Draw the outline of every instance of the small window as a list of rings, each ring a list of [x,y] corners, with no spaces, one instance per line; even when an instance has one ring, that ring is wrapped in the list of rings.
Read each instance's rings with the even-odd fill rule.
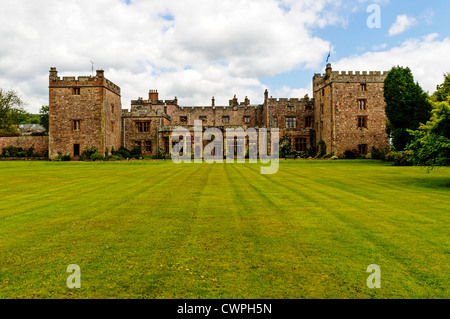
[[[244,116],[244,123],[250,123],[250,116]]]
[[[149,133],[150,131],[150,122],[148,121],[138,121],[140,122],[136,122],[136,132],[139,133]]]
[[[358,145],[358,150],[360,155],[367,155],[368,149],[368,148],[367,144],[362,144]]]
[[[358,105],[360,110],[366,110],[367,106],[367,100],[365,99],[359,99],[358,101]]]
[[[312,128],[313,126],[313,117],[311,116],[309,116],[305,118],[305,127],[308,128]]]
[[[223,116],[222,118],[222,122],[225,123],[229,123],[230,121],[230,120],[229,116]]]
[[[111,122],[111,130],[114,134],[115,130],[115,122]]]
[[[295,142],[294,147],[297,152],[305,152],[307,149],[307,139],[305,138],[295,138]]]
[[[312,104],[308,104],[305,106],[305,110],[307,111],[311,111],[312,109]]]
[[[73,131],[80,131],[81,124],[81,120],[73,120]]]
[[[207,116],[200,116],[199,119],[200,120],[205,123],[207,122]]]
[[[367,90],[367,85],[364,83],[360,85],[360,90],[364,92],[368,91]]]
[[[138,147],[141,148],[142,144],[142,142],[137,140],[135,140],[134,143],[134,147]]]
[[[295,109],[295,107],[291,105],[288,105],[287,107],[288,111],[294,111]]]
[[[320,106],[321,112],[321,114],[324,114],[324,105],[322,102]]]
[[[278,118],[276,117],[274,117],[274,128],[278,128]]]
[[[359,116],[358,119],[358,128],[367,128],[367,117],[365,116]]]
[[[184,123],[187,122],[187,116],[180,116],[180,122]]]
[[[111,104],[111,113],[114,114],[114,104]]]
[[[296,128],[296,118],[294,117],[286,117],[286,128]]]
[[[79,88],[73,88],[73,95],[80,95],[80,93],[81,89]]]
[[[325,95],[325,89],[322,89],[322,97],[326,96]]]
[[[152,152],[152,145],[151,141],[145,141],[145,152],[149,153]]]

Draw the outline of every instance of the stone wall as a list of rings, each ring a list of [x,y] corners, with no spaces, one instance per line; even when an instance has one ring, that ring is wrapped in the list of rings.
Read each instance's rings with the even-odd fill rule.
[[[32,147],[34,148],[34,152],[42,156],[46,154],[48,150],[49,141],[48,136],[19,136],[15,137],[0,137],[0,155],[2,152],[3,148],[11,146],[20,147],[26,150]]]

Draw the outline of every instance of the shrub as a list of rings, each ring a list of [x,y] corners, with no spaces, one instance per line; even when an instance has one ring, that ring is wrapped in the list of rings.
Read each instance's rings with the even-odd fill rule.
[[[121,156],[123,160],[124,159],[128,159],[131,158],[131,155],[129,150],[123,146],[122,146],[116,151],[112,150],[111,153],[112,155]]]
[[[166,153],[163,149],[159,149],[157,152],[156,157],[157,159],[161,159],[165,158],[166,154]]]
[[[87,160],[91,159],[91,157],[94,153],[98,153],[98,151],[96,147],[94,146],[87,146],[84,151],[81,153],[80,160],[84,161]]]
[[[72,158],[68,155],[64,155],[60,152],[58,152],[58,156],[56,158],[55,157],[53,161],[58,161],[56,162],[63,161],[70,161],[71,159]]]
[[[326,154],[326,148],[327,150],[326,144],[322,139],[320,142],[319,140],[318,146],[319,150],[319,154],[317,156],[320,158],[325,156]]]
[[[139,147],[137,146],[133,148],[130,153],[130,157],[133,158],[139,159],[142,155],[142,149]]]
[[[412,151],[398,152],[393,151],[385,155],[385,160],[393,163],[394,166],[412,166],[413,164],[411,160],[412,155]]]
[[[372,147],[371,152],[371,158],[374,159],[380,160],[384,160],[386,156],[385,152],[374,147]]]
[[[347,159],[357,159],[361,157],[358,150],[354,149],[356,150],[346,150],[344,153],[344,158]]]
[[[93,161],[101,161],[105,159],[104,155],[98,152],[96,152],[94,153],[90,156],[90,159]]]

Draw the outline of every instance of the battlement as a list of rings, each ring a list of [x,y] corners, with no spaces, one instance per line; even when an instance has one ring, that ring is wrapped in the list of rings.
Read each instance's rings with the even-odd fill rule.
[[[384,79],[387,75],[389,71],[332,71],[331,64],[327,64],[326,73],[322,74],[317,74],[319,73],[314,74],[313,80],[315,84],[319,84],[323,82],[328,80],[329,82],[336,81],[349,81],[347,82],[356,81],[384,81]]]
[[[50,71],[49,79],[50,87],[75,87],[98,86],[103,86],[120,95],[121,88],[104,77],[104,70],[97,70],[96,76],[81,76],[77,77],[73,76],[69,76],[59,77],[56,68],[52,67]]]

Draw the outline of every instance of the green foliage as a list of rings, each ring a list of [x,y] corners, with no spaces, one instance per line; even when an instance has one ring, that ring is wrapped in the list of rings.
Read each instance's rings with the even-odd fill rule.
[[[418,131],[411,131],[411,133],[414,137],[414,141],[408,146],[408,149],[413,151],[412,160],[413,164],[419,166],[426,166],[432,168],[442,166],[450,166],[450,107],[448,102],[433,102],[432,118],[426,124],[421,126]]]
[[[68,155],[64,155],[60,152],[58,152],[58,156],[52,160],[57,162],[64,161],[70,161],[71,159],[72,158]]]
[[[293,153],[294,151],[292,147],[292,142],[290,137],[286,135],[284,135],[280,138],[279,143],[279,149],[280,157],[282,157],[282,158],[288,155],[294,155]]]
[[[358,150],[354,149],[352,150],[346,150],[344,153],[344,158],[347,159],[356,159],[361,158],[361,155],[360,155]]]
[[[380,160],[385,160],[386,154],[385,152],[374,147],[372,147],[370,155],[371,155],[370,157],[371,159]]]
[[[448,74],[444,74],[445,79],[443,84],[437,86],[437,90],[431,97],[432,101],[436,102],[440,102],[449,101],[450,93],[450,73],[446,73]]]
[[[40,113],[39,117],[41,126],[43,126],[48,133],[49,129],[49,106],[42,106],[39,112]]]
[[[122,159],[128,159],[132,157],[129,150],[123,146],[121,146],[116,152],[113,148],[111,151],[111,154],[114,155],[121,156]]]
[[[395,166],[413,166],[412,157],[413,154],[412,151],[408,151],[400,152],[392,151],[385,155],[385,160],[389,162],[393,162],[394,167]]]
[[[157,151],[156,158],[157,159],[161,159],[165,158],[167,154],[164,149],[160,149]]]
[[[105,158],[106,157],[102,154],[98,152],[94,152],[96,153],[91,154],[90,159],[93,161],[103,161]]]
[[[427,93],[423,91],[419,84],[415,82],[411,71],[408,67],[404,68],[399,66],[391,69],[386,78],[384,84],[384,96],[386,104],[386,112],[389,126],[386,128],[392,133],[393,141],[393,145],[396,150],[401,151],[405,149],[408,144],[412,141],[413,137],[407,133],[407,129],[417,130],[421,123],[426,123],[430,118],[432,106],[429,102]]]
[[[80,160],[84,161],[87,160],[91,160],[91,156],[95,153],[98,153],[98,151],[96,147],[94,146],[87,146],[83,152],[82,152],[80,156]]]
[[[23,121],[27,119],[29,115],[23,108],[25,104],[14,90],[5,91],[0,88],[0,132],[7,133],[11,133],[11,126],[19,124]]]
[[[3,148],[2,152],[1,157],[19,157],[23,158],[28,157],[28,158],[37,157],[40,155],[35,153],[34,152],[34,148],[32,147],[28,149],[24,149],[21,147],[9,146],[4,148]]]
[[[320,158],[324,157],[326,155],[326,151],[327,147],[325,141],[321,140],[318,144],[318,148],[319,152],[317,156]]]
[[[137,147],[137,146],[133,148],[130,152],[131,159],[132,158],[134,158],[139,159],[142,155],[142,151],[141,147]]]

